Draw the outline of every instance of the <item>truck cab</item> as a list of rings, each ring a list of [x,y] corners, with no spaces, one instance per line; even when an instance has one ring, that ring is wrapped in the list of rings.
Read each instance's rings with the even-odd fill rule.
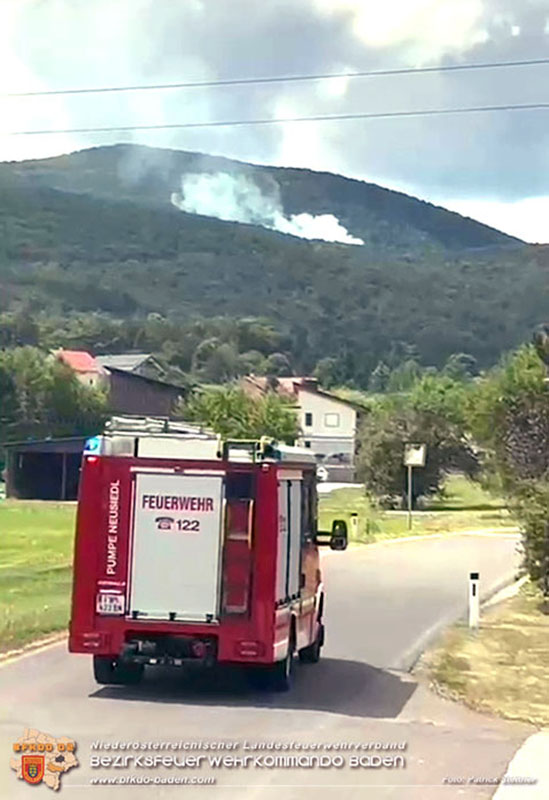
[[[69,651],[93,655],[95,680],[103,684],[138,683],[146,667],[165,664],[183,666],[189,663],[243,665],[273,689],[289,689],[295,653],[302,662],[318,662],[324,639],[323,615],[325,600],[319,555],[320,544],[343,550],[347,542],[346,523],[334,523],[333,531],[323,534],[317,531],[316,463],[310,451],[263,439],[256,441],[223,441],[213,434],[172,422],[147,419],[113,421],[104,435],[91,439],[84,450],[78,504]]]

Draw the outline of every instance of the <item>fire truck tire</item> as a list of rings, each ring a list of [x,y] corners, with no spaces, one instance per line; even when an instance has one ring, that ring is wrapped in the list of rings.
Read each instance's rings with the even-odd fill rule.
[[[143,676],[144,668],[143,664],[127,664],[121,665],[116,660],[109,657],[94,656],[93,663],[94,676],[97,683],[108,685],[134,685],[140,682]]]
[[[269,678],[268,682],[269,688],[275,691],[287,691],[291,688],[293,667],[293,653],[288,652],[285,658],[271,666],[269,670]]]
[[[320,623],[318,629],[316,639],[312,644],[298,651],[299,659],[302,663],[316,663],[320,660],[321,650],[324,640],[324,626]]]
[[[291,688],[293,672],[295,645],[295,629],[292,623],[289,645],[286,657],[282,660],[277,662],[270,667],[268,674],[268,678],[269,688],[275,691],[287,691]]]

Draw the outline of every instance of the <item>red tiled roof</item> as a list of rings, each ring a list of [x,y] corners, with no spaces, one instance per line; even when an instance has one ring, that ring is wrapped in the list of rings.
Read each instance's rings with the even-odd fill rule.
[[[269,379],[264,376],[249,375],[242,378],[240,384],[243,389],[253,395],[258,396],[266,395],[270,390],[274,390],[280,395],[293,399],[297,398],[300,390],[305,390],[351,407],[359,411],[365,411],[361,405],[348,400],[326,391],[319,387],[317,379],[311,377],[299,376],[285,377],[275,378],[276,383],[273,385],[269,383]]]
[[[99,372],[99,366],[94,357],[89,353],[84,351],[60,350],[56,356],[75,371],[85,373],[92,372]]]

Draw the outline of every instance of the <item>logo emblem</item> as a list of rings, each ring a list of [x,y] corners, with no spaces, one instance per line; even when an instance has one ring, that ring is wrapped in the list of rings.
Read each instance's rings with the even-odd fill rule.
[[[45,769],[45,755],[23,755],[21,760],[22,774],[23,779],[30,784],[38,784],[43,780]]]
[[[19,739],[12,744],[13,754],[10,760],[10,766],[19,780],[23,780],[32,786],[43,782],[50,790],[57,791],[61,788],[61,780],[64,774],[79,765],[76,755],[76,741],[66,736],[56,737],[33,728],[27,728]]]

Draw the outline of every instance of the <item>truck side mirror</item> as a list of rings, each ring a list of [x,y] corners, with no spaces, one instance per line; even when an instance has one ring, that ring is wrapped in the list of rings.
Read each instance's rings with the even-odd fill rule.
[[[317,531],[314,541],[319,546],[330,546],[331,549],[336,550],[344,550],[347,548],[348,540],[347,525],[345,521],[339,520],[334,520],[332,524],[332,528],[330,532],[326,531]]]
[[[348,534],[346,521],[341,520],[333,520],[330,542],[330,548],[333,550],[344,550],[347,548],[348,540]]]

